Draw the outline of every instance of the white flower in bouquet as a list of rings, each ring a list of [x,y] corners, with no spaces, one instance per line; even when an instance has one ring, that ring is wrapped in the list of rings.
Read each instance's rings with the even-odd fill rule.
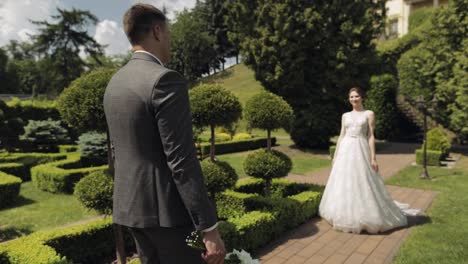
[[[231,253],[227,254],[225,259],[226,259],[225,263],[230,264],[228,263],[239,264],[260,264],[260,261],[252,258],[250,254],[244,250],[239,251],[235,249]]]

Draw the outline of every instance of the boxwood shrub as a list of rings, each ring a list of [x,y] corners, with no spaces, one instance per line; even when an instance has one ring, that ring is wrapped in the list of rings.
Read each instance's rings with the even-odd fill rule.
[[[261,137],[263,138],[256,138],[240,140],[236,141],[220,142],[215,144],[216,155],[222,154],[238,152],[256,149],[263,148],[267,147],[267,138]],[[210,143],[201,143],[200,146],[202,155],[209,155],[210,151]],[[272,145],[276,145],[276,139],[274,136],[272,139]]]
[[[31,101],[33,100],[22,101],[18,98],[14,98],[6,104],[10,107],[11,115],[18,117],[24,120],[45,120],[49,119],[56,120],[60,120],[61,118],[59,113],[57,109],[55,101]]]
[[[317,214],[318,207],[321,195],[321,189],[314,185],[308,185],[311,190],[301,191],[306,185],[281,180],[276,186],[287,186],[282,190],[294,190],[300,193],[284,197],[266,198],[254,193],[250,194],[244,194],[229,190],[222,193],[217,199],[224,199],[224,205],[234,207],[226,211],[227,220],[220,222],[219,227],[228,252],[235,248],[250,251],[266,244],[288,229],[292,228],[304,222]],[[112,221],[110,217],[89,223],[60,229],[39,232],[0,244],[0,264],[35,263],[39,264],[66,263],[102,263],[113,259],[115,243],[112,228]],[[241,180],[237,188],[243,188],[249,190],[262,189],[261,180]],[[135,249],[130,236],[125,237],[126,246],[130,251]],[[219,212],[225,210],[220,208]]]
[[[98,263],[106,263],[111,261],[114,254],[115,245],[112,224],[112,219],[109,217],[92,222],[70,227],[46,231],[42,231],[0,244],[0,264],[21,264],[25,263],[44,264]],[[128,234],[124,233],[126,247],[131,250],[134,246],[133,241]]]
[[[19,194],[20,190],[20,186],[22,182],[20,178],[16,177],[0,171],[0,208],[2,208],[9,205],[13,203],[16,198]]]
[[[426,155],[427,161],[427,165],[432,166],[439,166],[440,164],[440,160],[442,159],[443,155],[444,154],[440,151],[432,150],[427,150],[427,157]],[[420,165],[422,164],[423,158],[423,150],[421,149],[417,149],[416,152],[416,163]]]
[[[113,194],[113,180],[111,176],[108,171],[96,171],[84,177],[75,185],[74,194],[77,198],[86,208],[95,210],[102,214],[106,214],[108,215],[112,214],[112,210],[113,202],[112,198]]]
[[[36,166],[31,169],[31,175],[34,186],[45,191],[55,193],[73,193],[74,185],[82,178],[90,173],[97,171],[103,171],[107,169],[107,165],[96,167],[90,167],[82,168],[79,154],[77,152],[76,155],[71,154],[66,160],[57,161]]]
[[[0,163],[0,171],[2,171],[6,173],[20,178],[23,180],[29,177],[29,168],[27,168],[24,164],[18,163]]]
[[[0,154],[0,164],[11,163],[18,163],[23,165],[23,168],[17,168],[18,175],[14,173],[10,173],[19,177],[24,181],[31,181],[31,173],[30,171],[32,167],[41,164],[61,160],[66,159],[67,155],[60,153],[9,153],[8,152]],[[4,165],[8,167],[12,165]],[[1,167],[0,171],[2,171]]]

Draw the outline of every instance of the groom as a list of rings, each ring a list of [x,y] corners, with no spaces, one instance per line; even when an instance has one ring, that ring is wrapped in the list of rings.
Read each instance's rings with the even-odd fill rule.
[[[208,198],[200,165],[197,159],[192,134],[191,114],[186,83],[180,74],[164,67],[170,58],[170,33],[165,15],[155,7],[147,4],[136,4],[125,13],[123,21],[125,32],[133,48],[134,53],[130,61],[113,76],[106,89],[104,97],[104,108],[115,160],[115,167],[113,221],[129,228],[136,242],[138,254],[143,264],[196,264],[205,261],[209,263],[223,263],[225,254],[224,244],[218,231],[216,214]],[[184,241],[193,229],[201,231],[207,251],[203,254],[188,247]]]

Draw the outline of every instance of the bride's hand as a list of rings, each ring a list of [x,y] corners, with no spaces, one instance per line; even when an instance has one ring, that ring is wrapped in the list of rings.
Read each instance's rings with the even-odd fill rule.
[[[379,170],[379,168],[376,160],[372,160],[371,163],[371,165],[375,172],[378,172]]]

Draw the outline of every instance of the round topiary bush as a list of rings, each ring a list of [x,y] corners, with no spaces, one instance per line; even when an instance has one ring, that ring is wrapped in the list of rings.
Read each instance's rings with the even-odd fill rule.
[[[451,147],[450,139],[448,137],[440,127],[437,127],[432,129],[427,132],[427,149],[441,151],[444,156],[447,156]]]
[[[194,125],[200,127],[209,126],[211,131],[211,138],[210,159],[214,161],[215,153],[215,127],[220,126],[228,126],[236,121],[241,117],[242,111],[242,107],[237,97],[231,92],[216,84],[203,84],[194,88],[189,91],[190,105]]]
[[[94,131],[92,132],[88,132],[81,135],[78,139],[78,143],[80,150],[81,160],[84,166],[97,166],[105,164],[108,162],[108,154],[107,137],[105,133],[101,133]]]
[[[247,133],[238,133],[234,135],[233,140],[234,141],[238,140],[242,140],[251,139],[252,137],[253,136]]]
[[[260,149],[252,152],[248,155],[244,162],[244,169],[246,174],[253,177],[260,178],[265,180],[265,195],[268,196],[270,195],[271,183],[272,179],[287,176],[292,168],[292,162],[290,158],[285,154],[275,150]]]
[[[81,132],[93,130],[105,131],[106,127],[106,123],[103,105],[103,96],[108,83],[111,78],[116,71],[115,69],[101,69],[84,75],[72,82],[69,87],[64,90],[60,95],[57,101],[57,107],[64,121]]]
[[[40,120],[42,121],[29,120],[27,125],[24,128],[24,133],[21,137],[21,139],[29,143],[33,146],[35,151],[39,151],[43,150],[50,151],[54,151],[58,150],[58,145],[68,143],[70,139],[68,135],[68,131],[61,125],[62,121],[55,121],[50,119],[48,120]]]
[[[267,130],[268,145],[268,149],[271,149],[271,131],[282,127],[288,129],[293,116],[293,110],[287,102],[279,96],[267,91],[263,91],[247,100],[245,114],[245,118],[251,128],[258,128]]]
[[[227,162],[219,161],[211,161],[210,159],[206,159],[201,162],[202,169],[204,176],[206,186],[211,198],[214,199],[216,193],[219,193],[234,186],[238,179],[238,176],[236,172]]]
[[[75,186],[74,194],[77,198],[85,207],[89,209],[93,209],[103,214],[111,215],[112,211],[112,207],[113,203],[112,197],[113,193],[113,180],[107,171],[97,171],[86,176],[79,181]]]

